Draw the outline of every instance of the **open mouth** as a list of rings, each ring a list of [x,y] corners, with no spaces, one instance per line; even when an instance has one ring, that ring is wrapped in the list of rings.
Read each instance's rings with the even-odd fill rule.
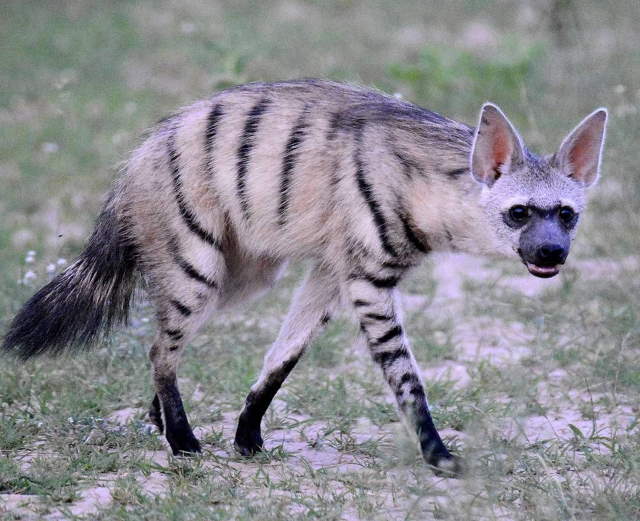
[[[558,274],[560,270],[559,265],[551,266],[539,266],[528,262],[525,263],[528,270],[532,275],[542,278],[549,278],[554,276]]]

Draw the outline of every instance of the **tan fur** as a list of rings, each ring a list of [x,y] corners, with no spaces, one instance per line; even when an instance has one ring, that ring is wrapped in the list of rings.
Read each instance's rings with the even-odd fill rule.
[[[127,167],[120,194],[122,211],[129,222],[152,297],[157,303],[161,325],[186,332],[179,343],[160,334],[152,351],[157,374],[174,374],[183,345],[213,311],[241,301],[274,284],[286,259],[313,259],[316,267],[311,271],[274,346],[266,356],[264,369],[252,392],[260,394],[272,376],[299,357],[340,293],[345,301],[368,303],[355,309],[376,360],[395,350],[408,352],[384,370],[387,380],[397,390],[400,408],[411,417],[422,413],[409,411],[414,395],[402,388],[401,375],[419,374],[404,332],[386,343],[375,340],[402,323],[392,287],[376,287],[374,278],[397,277],[420,260],[412,234],[422,244],[418,250],[448,250],[494,255],[516,255],[517,238],[500,223],[497,199],[518,198],[517,193],[496,197],[492,168],[506,173],[515,162],[524,158],[519,136],[497,107],[485,106],[485,120],[492,125],[487,149],[479,161],[484,185],[468,174],[474,129],[370,90],[328,82],[304,81],[275,84],[256,84],[233,88],[190,106],[157,127],[134,154]],[[172,169],[179,171],[181,196],[201,227],[218,240],[222,248],[214,248],[190,229],[179,209]],[[215,282],[216,288],[207,287],[177,267],[170,240],[178,242],[182,258],[203,276]],[[560,176],[554,181],[567,198],[582,206],[581,194]],[[210,116],[217,105],[221,110],[210,146],[205,143]],[[174,297],[193,311],[187,318],[166,302]],[[172,164],[166,150],[171,139],[179,158]],[[288,178],[285,212],[282,204],[284,176]],[[411,378],[414,394],[422,387],[419,378]],[[243,145],[247,151],[243,174],[240,167]],[[384,268],[386,262],[403,266],[402,270]],[[370,315],[389,316],[372,322]],[[302,127],[296,142],[297,125]]]
[[[513,204],[531,204],[545,211],[569,204],[577,213],[584,208],[584,186],[597,177],[607,112],[600,110],[582,122],[555,158],[537,158],[527,153],[517,132],[497,107],[485,104],[476,129],[369,89],[317,80],[250,85],[235,87],[187,107],[157,125],[130,158],[104,212],[126,231],[126,248],[134,248],[136,266],[157,309],[159,332],[151,350],[157,394],[150,414],[161,427],[161,406],[173,452],[200,450],[183,412],[176,382],[176,371],[183,348],[213,312],[240,303],[272,287],[289,259],[310,259],[313,266],[297,294],[276,342],[268,352],[260,378],[252,388],[239,421],[235,444],[244,455],[261,448],[260,420],[272,398],[315,334],[320,331],[340,302],[353,308],[374,359],[397,396],[399,407],[417,432],[425,459],[438,468],[457,469],[431,421],[422,382],[402,324],[395,286],[404,273],[432,249],[518,257],[522,229],[505,224],[506,215]],[[102,286],[98,304],[120,287]],[[12,343],[27,337],[18,326]],[[29,338],[29,352],[40,352],[36,342]],[[92,284],[82,269],[80,283]]]

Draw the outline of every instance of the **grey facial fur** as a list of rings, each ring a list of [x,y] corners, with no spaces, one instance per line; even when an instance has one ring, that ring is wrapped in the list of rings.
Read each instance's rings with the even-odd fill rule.
[[[564,264],[577,229],[578,216],[586,207],[585,190],[597,177],[604,138],[606,111],[599,109],[585,119],[564,141],[557,154],[547,157],[536,156],[524,146],[522,139],[503,113],[492,104],[487,104],[482,110],[471,155],[472,170],[475,178],[487,186],[482,195],[482,205],[488,219],[496,233],[505,254],[518,254],[533,275],[543,277],[554,276],[559,270],[545,269]],[[509,216],[513,207],[524,207],[528,213],[528,219],[518,222]],[[574,215],[567,223],[559,216],[567,214],[568,208]]]

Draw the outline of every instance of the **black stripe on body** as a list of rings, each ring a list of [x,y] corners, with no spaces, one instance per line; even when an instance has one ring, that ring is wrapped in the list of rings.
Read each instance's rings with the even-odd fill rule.
[[[306,122],[307,112],[306,106],[292,130],[286,144],[282,162],[282,168],[280,192],[279,215],[278,223],[282,226],[286,223],[287,212],[289,203],[289,193],[290,177],[298,155],[300,145],[305,135],[305,132],[308,126]]]
[[[366,313],[363,317],[371,320],[378,321],[390,321],[394,319],[394,317],[392,316],[382,314],[374,313]]]
[[[206,168],[209,174],[211,176],[213,172],[212,159],[211,155],[213,148],[217,132],[218,124],[223,113],[222,106],[221,104],[215,104],[208,115],[205,133],[205,155],[207,167]]]
[[[402,333],[402,329],[400,325],[395,325],[382,335],[378,338],[372,341],[372,345],[380,345],[389,341],[401,335]]]
[[[177,300],[173,299],[170,299],[170,304],[181,314],[186,317],[190,316],[192,313],[191,309]]]
[[[217,286],[215,282],[210,280],[203,275],[198,271],[192,265],[182,258],[178,257],[175,260],[178,265],[187,276],[212,288],[216,288]]]
[[[445,176],[446,175],[453,178],[458,178],[465,174],[469,174],[469,169],[468,167],[465,167],[461,168],[455,169],[445,172]]]
[[[405,211],[397,211],[396,213],[402,224],[405,235],[408,241],[414,248],[423,253],[428,253],[430,249],[429,245],[419,236],[423,234],[416,229]]]
[[[368,274],[355,274],[350,277],[351,280],[364,280],[370,283],[374,286],[378,288],[392,288],[396,286],[400,280],[400,276],[394,276],[381,278]]]
[[[173,237],[170,237],[169,242],[169,250],[175,263],[180,267],[184,274],[191,278],[212,288],[216,288],[217,284],[202,274],[189,262],[180,254],[177,238]]]
[[[398,388],[402,387],[406,384],[410,384],[413,386],[419,385],[421,383],[419,377],[414,373],[407,373],[403,374],[398,383]]]
[[[414,384],[409,391],[409,393],[413,395],[415,399],[416,398],[424,398],[424,389],[421,383],[417,382],[419,383]]]
[[[412,266],[412,263],[408,262],[398,262],[391,261],[387,262],[383,262],[381,265],[382,268],[393,269],[398,269],[403,270],[408,268]]]
[[[172,177],[174,193],[179,212],[190,231],[196,235],[204,242],[221,250],[221,244],[212,234],[202,228],[198,222],[194,212],[188,207],[182,190],[183,186],[180,171],[180,155],[176,148],[175,140],[176,136],[176,130],[175,126],[167,140],[167,149],[169,162],[169,166]]]
[[[172,339],[177,341],[182,339],[183,338],[183,334],[181,330],[177,329],[166,329],[165,328],[164,333]]]
[[[251,152],[255,144],[254,138],[257,131],[260,120],[269,103],[269,99],[263,98],[252,107],[248,114],[241,137],[237,153],[237,193],[242,212],[247,220],[250,216],[248,201],[246,195],[246,176]]]
[[[409,358],[409,354],[406,348],[402,347],[395,350],[378,352],[373,354],[373,358],[375,362],[379,364],[383,369],[383,370],[389,367],[395,362],[400,359],[405,359]]]
[[[399,162],[401,164],[403,173],[407,179],[411,179],[414,172],[418,172],[420,175],[424,176],[424,172],[420,165],[403,155],[396,150],[392,150],[392,153]]]
[[[390,242],[388,237],[387,224],[379,204],[373,193],[373,188],[366,178],[365,171],[365,166],[361,156],[363,126],[361,126],[356,136],[354,156],[354,161],[356,169],[356,178],[357,184],[362,196],[369,207],[383,248],[389,255],[396,256],[397,254]]]
[[[358,299],[354,301],[353,304],[355,307],[359,307],[370,306],[371,304],[370,302]]]

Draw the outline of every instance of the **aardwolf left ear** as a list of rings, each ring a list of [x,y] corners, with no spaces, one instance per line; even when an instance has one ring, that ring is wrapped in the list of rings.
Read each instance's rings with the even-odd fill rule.
[[[524,149],[521,138],[509,120],[497,106],[491,103],[485,103],[482,107],[472,146],[470,162],[471,162],[471,171],[474,179],[490,186],[502,175],[508,174],[514,165],[522,162],[524,158]]]
[[[553,164],[568,176],[581,183],[586,187],[594,184],[599,175],[602,153],[605,139],[607,118],[608,114],[606,108],[600,108],[589,115],[564,139],[558,151],[553,158]]]

